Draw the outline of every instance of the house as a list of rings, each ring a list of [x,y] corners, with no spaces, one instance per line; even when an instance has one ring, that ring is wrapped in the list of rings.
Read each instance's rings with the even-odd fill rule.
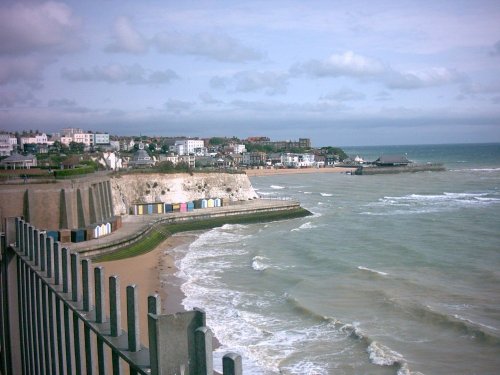
[[[144,150],[144,145],[141,141],[141,143],[139,143],[139,148],[135,153],[131,160],[130,160],[128,164],[130,167],[137,168],[145,168],[153,166],[155,164],[155,160],[150,157],[148,153]]]
[[[1,162],[0,165],[4,166],[5,169],[10,168],[14,169],[19,168],[23,168],[30,169],[30,167],[37,167],[37,159],[35,155],[29,154],[25,156],[15,153],[8,157]]]
[[[413,163],[411,161],[407,159],[406,155],[381,155],[378,159],[374,161],[374,164],[380,166],[406,166],[411,163]]]

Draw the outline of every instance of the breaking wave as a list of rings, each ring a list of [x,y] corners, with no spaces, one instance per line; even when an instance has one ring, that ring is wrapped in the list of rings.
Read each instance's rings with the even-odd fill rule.
[[[291,229],[292,233],[294,231],[299,231],[303,230],[316,228],[317,227],[310,222],[307,222],[301,225],[297,228]]]
[[[376,202],[370,203],[365,206],[370,208],[370,211],[361,212],[361,214],[370,215],[387,215],[410,214],[416,214],[437,212],[450,211],[465,208],[480,208],[488,205],[500,203],[500,198],[497,193],[482,192],[480,193],[453,193],[445,192],[442,194],[432,195],[412,194],[399,197],[395,197],[387,196],[380,199]]]
[[[356,267],[360,270],[366,271],[380,275],[385,276],[389,275],[388,274],[388,273],[380,271],[379,271],[365,267],[361,266]]]

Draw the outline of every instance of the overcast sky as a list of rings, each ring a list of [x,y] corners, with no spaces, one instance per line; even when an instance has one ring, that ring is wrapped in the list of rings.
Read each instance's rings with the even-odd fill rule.
[[[314,146],[482,142],[500,142],[500,5],[498,0],[368,1],[152,1],[122,0],[29,2],[2,0],[0,4],[0,130],[38,129],[51,133],[65,127],[76,127],[118,135],[209,136],[268,136],[274,140],[311,138]]]

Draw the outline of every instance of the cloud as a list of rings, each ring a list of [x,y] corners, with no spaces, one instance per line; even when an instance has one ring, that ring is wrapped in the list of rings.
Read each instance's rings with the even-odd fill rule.
[[[33,93],[24,91],[23,92],[13,91],[0,91],[0,108],[9,108],[17,106],[34,106],[39,104],[39,100],[34,97]]]
[[[500,56],[500,40],[495,43],[491,52],[490,53],[491,56]]]
[[[148,44],[146,40],[132,25],[130,20],[126,17],[118,17],[115,22],[113,32],[113,41],[104,49],[109,52],[121,52],[139,54],[146,52],[148,47]]]
[[[233,92],[253,92],[263,90],[266,94],[271,95],[282,94],[286,93],[287,89],[289,75],[286,73],[267,71],[262,72],[256,71],[244,71],[233,74],[229,77],[214,76],[210,82],[212,88],[223,88]]]
[[[296,75],[305,74],[317,78],[323,78],[350,77],[379,82],[391,89],[405,89],[405,90],[439,86],[460,82],[464,79],[463,75],[454,70],[441,67],[436,67],[425,70],[403,71],[398,70],[385,63],[372,58],[356,54],[350,50],[342,54],[333,55],[324,60],[310,60],[302,64],[297,64],[290,69],[292,75]]]
[[[381,91],[377,93],[374,98],[377,101],[388,101],[393,99],[392,95],[389,92],[385,91]]]
[[[148,85],[165,84],[169,83],[173,80],[180,78],[174,71],[169,69],[162,71],[147,72],[142,66],[136,64],[128,66],[117,64],[111,64],[106,66],[95,66],[91,69],[75,69],[77,70],[63,69],[61,72],[62,77],[70,81],[81,82],[103,82],[115,84],[116,83],[124,83],[134,85],[138,85],[143,84]]]
[[[315,77],[334,77],[345,76],[362,77],[373,76],[381,74],[387,69],[380,61],[356,54],[350,50],[342,54],[335,54],[324,60],[318,60],[314,59],[292,68],[292,71],[296,73],[303,73]]]
[[[366,97],[366,95],[360,92],[358,92],[348,88],[343,88],[333,93],[328,94],[322,97],[322,99],[331,100],[342,102],[347,101],[355,101],[364,100]]]
[[[175,99],[169,98],[165,104],[165,107],[169,112],[173,112],[177,114],[188,111],[193,107],[194,103]]]
[[[48,107],[53,108],[63,108],[74,107],[76,106],[76,102],[74,100],[68,99],[62,98],[64,99],[53,99],[48,101]]]
[[[47,52],[47,50],[67,51],[72,50],[79,46],[81,41],[75,36],[81,22],[72,14],[71,9],[66,5],[60,2],[48,1],[49,2],[23,4],[15,3],[8,7],[4,6],[0,8],[0,54],[22,55],[33,52]]]
[[[159,52],[173,54],[202,56],[219,61],[228,62],[244,62],[262,59],[262,54],[258,51],[242,44],[237,40],[229,36],[221,34],[204,33],[196,34],[185,34],[174,32],[163,32],[157,34],[153,39],[153,43],[157,48]]]
[[[47,59],[37,57],[25,56],[22,57],[19,56],[15,57],[0,57],[0,85],[12,84],[14,83],[23,82],[34,88],[41,88],[41,75],[44,68],[50,61]]]
[[[463,79],[462,75],[454,70],[443,68],[432,68],[424,71],[416,71],[400,72],[393,70],[389,72],[386,84],[389,88],[396,89],[415,89],[427,87],[441,86],[452,83],[457,83]]]
[[[222,103],[221,101],[214,98],[208,93],[204,92],[205,93],[200,93],[199,96],[200,100],[205,104],[213,105],[213,104],[217,105]]]

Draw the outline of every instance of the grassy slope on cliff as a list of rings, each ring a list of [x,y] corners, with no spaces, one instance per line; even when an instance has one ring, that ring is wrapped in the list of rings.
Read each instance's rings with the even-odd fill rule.
[[[176,233],[189,231],[204,230],[222,226],[226,224],[242,224],[266,222],[307,216],[312,213],[302,208],[298,208],[292,210],[276,211],[223,217],[219,218],[203,219],[180,223],[170,224],[162,224],[151,230],[144,238],[133,244],[111,253],[100,256],[94,259],[95,262],[102,262],[111,261],[128,258],[140,255],[150,251],[154,249],[168,237]]]

